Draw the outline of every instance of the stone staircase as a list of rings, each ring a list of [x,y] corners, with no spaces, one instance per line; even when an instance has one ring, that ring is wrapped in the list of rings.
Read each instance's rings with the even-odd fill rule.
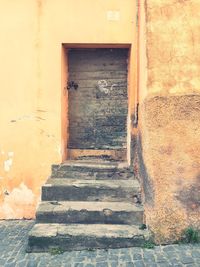
[[[42,200],[37,210],[36,217],[36,223],[29,234],[28,245],[28,251],[47,251],[52,248],[58,248],[64,250],[77,250],[99,248],[113,248],[137,246],[141,246],[148,237],[148,230],[139,230],[139,226],[143,223],[143,207],[141,203],[141,192],[139,183],[134,177],[133,172],[128,168],[127,163],[96,159],[94,160],[70,160],[59,165],[52,165],[52,173],[46,183],[42,188]]]

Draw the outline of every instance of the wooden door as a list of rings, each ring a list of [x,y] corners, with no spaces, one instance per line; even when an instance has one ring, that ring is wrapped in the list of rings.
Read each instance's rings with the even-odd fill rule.
[[[78,149],[113,150],[126,149],[127,143],[127,115],[128,111],[127,90],[127,69],[128,49],[114,48],[115,49],[101,48],[97,49],[70,49],[68,52],[68,91],[69,107],[68,111],[69,125],[69,134],[68,149]]]

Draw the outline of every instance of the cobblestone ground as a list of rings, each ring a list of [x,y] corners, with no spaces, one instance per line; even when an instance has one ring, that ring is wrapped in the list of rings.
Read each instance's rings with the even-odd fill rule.
[[[145,266],[150,267],[159,266],[157,267],[178,266],[196,266],[200,267],[200,245],[173,245],[157,247],[153,249],[132,248],[126,249],[114,249],[104,250],[86,251],[66,252],[60,255],[52,255],[49,253],[26,253],[25,250],[29,231],[32,227],[35,221],[26,221],[22,220],[20,221],[0,221],[0,266],[11,267],[64,267],[108,267],[132,267],[130,266],[140,267]]]

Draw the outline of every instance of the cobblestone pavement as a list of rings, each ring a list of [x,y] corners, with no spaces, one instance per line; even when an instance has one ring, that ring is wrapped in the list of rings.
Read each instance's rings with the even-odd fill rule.
[[[49,253],[26,253],[25,251],[29,230],[33,227],[34,221],[17,220],[19,221],[0,221],[0,266],[11,267],[64,267],[108,267],[132,267],[130,266],[140,267],[145,266],[150,267],[159,266],[157,267],[178,266],[196,266],[200,267],[200,245],[173,245],[158,247],[151,249],[134,248],[124,249],[114,249],[104,250],[86,251],[66,252],[62,254],[52,255]]]

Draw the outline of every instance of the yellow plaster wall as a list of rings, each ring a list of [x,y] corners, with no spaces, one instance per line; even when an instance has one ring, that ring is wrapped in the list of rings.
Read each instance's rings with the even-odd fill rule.
[[[140,119],[140,138],[142,145],[141,156],[141,172],[143,176],[143,182],[145,197],[145,213],[147,223],[154,234],[157,242],[167,242],[178,239],[181,235],[183,230],[189,226],[200,228],[200,152],[199,148],[200,142],[200,65],[199,57],[200,41],[200,5],[198,0],[178,0],[174,1],[162,0],[146,0],[144,4],[144,9],[147,23],[143,30],[146,31],[147,51],[147,68],[144,67],[142,71],[147,74],[147,79],[146,88],[141,92]]]
[[[199,59],[200,37],[199,33],[200,21],[200,8],[198,0],[177,0],[172,2],[167,0],[146,0],[147,22],[147,39],[148,77],[148,91],[158,93],[158,92],[169,93],[183,93],[200,92],[200,76]]]
[[[61,162],[64,152],[61,122],[61,104],[63,100],[62,82],[62,69],[64,72],[62,48],[62,43],[92,43],[97,44],[104,43],[131,44],[135,42],[134,36],[136,13],[135,2],[131,0],[111,0],[107,1],[97,0],[57,0],[0,0],[0,41],[1,45],[0,54],[0,88],[1,92],[0,105],[1,109],[0,120],[0,219],[27,218],[35,217],[35,209],[40,197],[40,189],[50,173],[50,167],[52,163]],[[110,21],[108,11],[117,11],[120,16]]]

